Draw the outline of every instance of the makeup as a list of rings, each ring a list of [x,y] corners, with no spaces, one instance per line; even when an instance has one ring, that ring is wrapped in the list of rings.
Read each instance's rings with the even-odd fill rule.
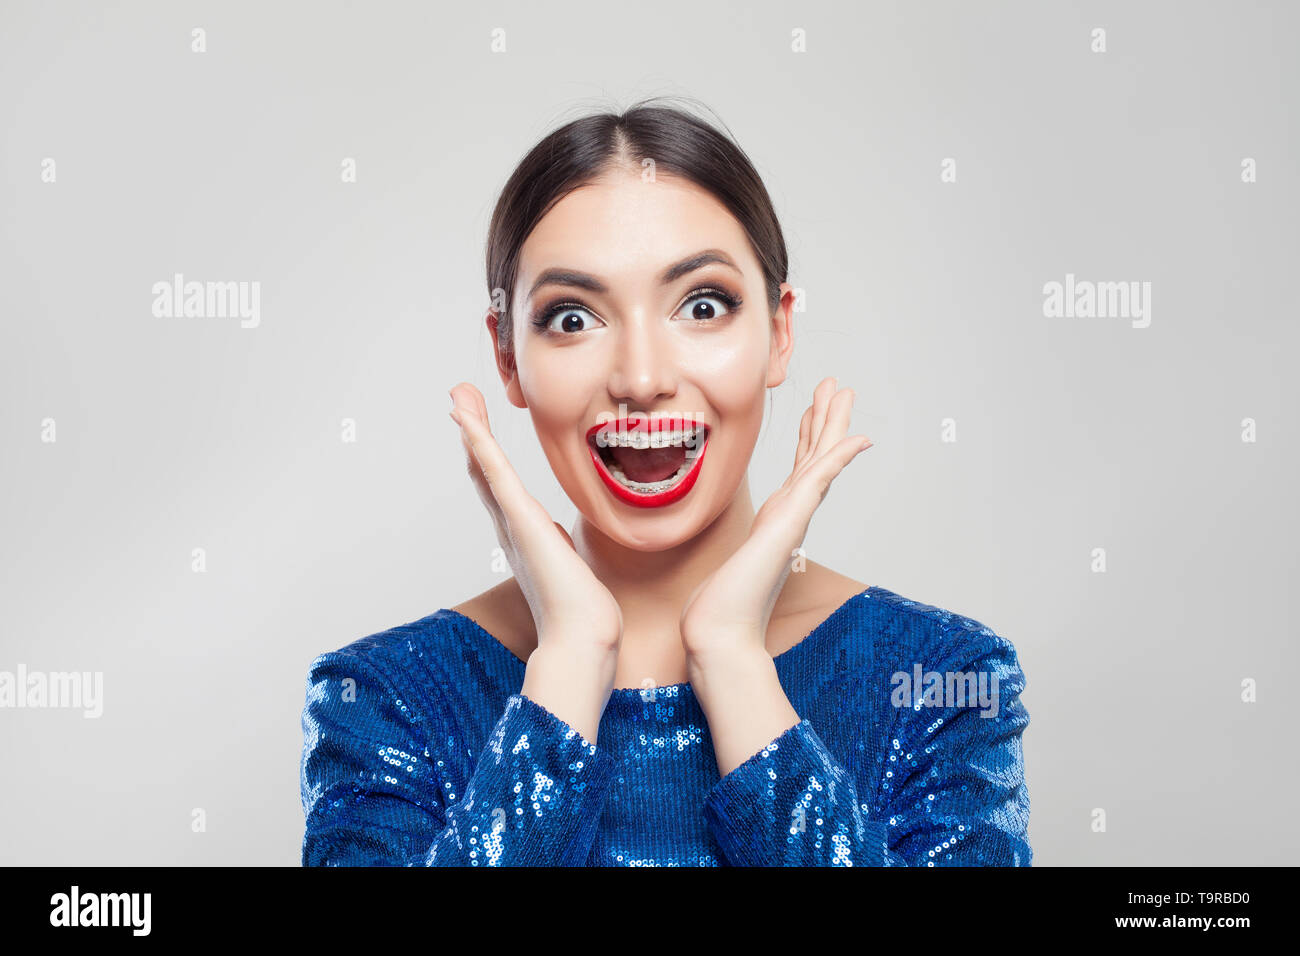
[[[588,430],[587,439],[591,460],[606,487],[621,501],[639,507],[662,507],[682,499],[693,488],[701,471],[710,430],[709,426],[692,417],[663,416],[654,418],[636,417],[604,421]]]

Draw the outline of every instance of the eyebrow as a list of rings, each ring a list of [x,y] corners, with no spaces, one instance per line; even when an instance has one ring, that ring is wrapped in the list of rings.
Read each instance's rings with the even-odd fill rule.
[[[548,284],[572,286],[600,294],[608,293],[609,289],[601,280],[591,274],[568,268],[550,268],[543,271],[534,282],[528,293],[530,299],[541,286]],[[660,275],[660,284],[667,285],[687,274],[713,263],[725,265],[740,273],[740,267],[721,249],[708,249],[688,257],[670,266]]]

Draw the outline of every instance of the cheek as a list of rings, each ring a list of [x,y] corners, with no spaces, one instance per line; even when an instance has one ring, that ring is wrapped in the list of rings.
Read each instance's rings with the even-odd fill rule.
[[[757,431],[763,415],[768,363],[768,342],[750,332],[743,335],[720,336],[706,347],[682,356],[682,368],[687,369],[693,382],[701,383],[710,404],[723,419],[723,423],[742,430],[747,421],[754,420],[753,428]]]
[[[560,474],[574,467],[568,456],[572,456],[574,444],[588,428],[586,420],[593,395],[597,394],[600,381],[590,363],[576,362],[561,349],[535,349],[529,354],[520,356],[518,364],[519,384],[540,443],[553,469]]]

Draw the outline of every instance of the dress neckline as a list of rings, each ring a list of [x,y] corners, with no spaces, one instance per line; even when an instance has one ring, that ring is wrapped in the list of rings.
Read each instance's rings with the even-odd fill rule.
[[[818,640],[820,636],[828,632],[832,623],[846,614],[850,608],[863,598],[875,596],[877,592],[885,591],[881,587],[873,585],[855,594],[846,600],[808,634],[795,644],[773,657],[773,662],[778,664],[782,661],[788,662],[796,652],[809,653],[805,648]],[[436,613],[450,615],[469,623],[471,631],[491,645],[522,671],[528,665],[498,639],[470,617],[451,608],[442,608]],[[631,699],[632,695],[643,695],[652,691],[657,696],[662,694],[677,695],[694,693],[689,682],[680,682],[675,684],[617,688],[612,688],[611,699]]]

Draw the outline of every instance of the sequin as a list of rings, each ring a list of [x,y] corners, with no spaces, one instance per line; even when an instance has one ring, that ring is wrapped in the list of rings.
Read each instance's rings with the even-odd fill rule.
[[[706,715],[689,684],[614,689],[602,716],[595,745],[550,711],[520,693],[526,665],[470,619],[448,608],[317,657],[311,664],[302,719],[303,865],[462,866],[545,865],[586,866],[851,866],[1030,865],[1028,788],[1025,782],[1021,739],[1030,719],[1019,697],[1026,683],[1013,645],[977,621],[873,587],[849,600],[798,644],[774,659],[780,682],[801,720],[720,780]],[[996,713],[984,718],[976,708],[891,701],[891,677],[920,665],[925,672],[990,672],[1000,692]]]

